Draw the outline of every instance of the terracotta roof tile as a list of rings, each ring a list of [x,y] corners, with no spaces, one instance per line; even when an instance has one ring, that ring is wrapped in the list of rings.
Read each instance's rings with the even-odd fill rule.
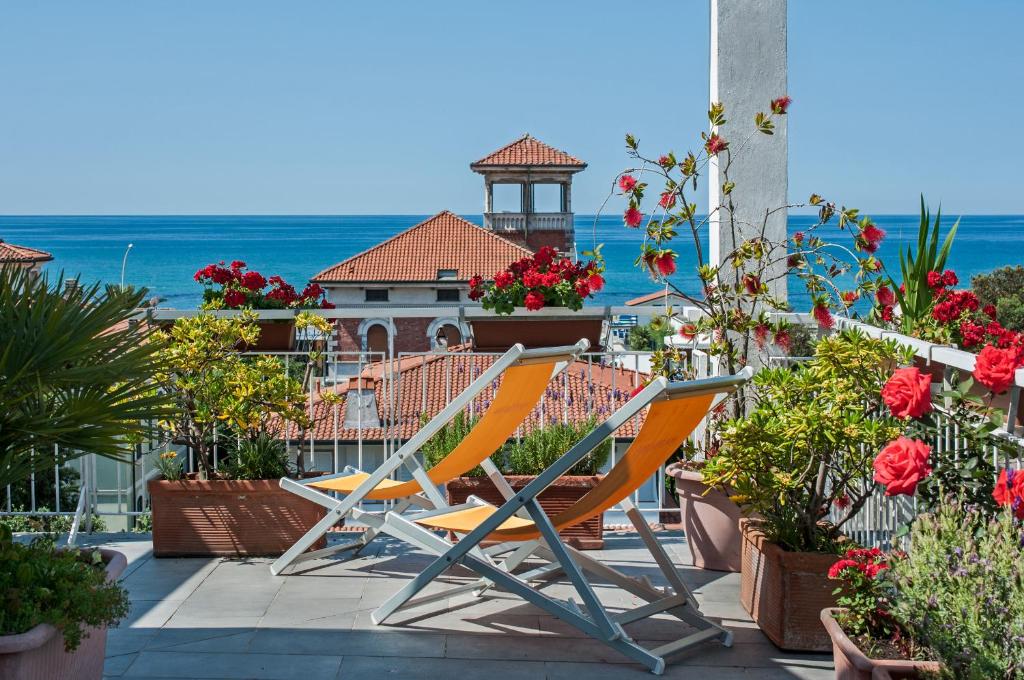
[[[667,295],[670,302],[685,302],[686,300],[683,296],[673,291],[667,292],[664,290],[661,290],[628,300],[625,304],[627,306],[639,306],[654,303],[663,304]]]
[[[501,270],[514,261],[532,254],[529,250],[513,243],[448,211],[444,211],[367,250],[324,270],[313,277],[312,281],[320,283],[374,281],[438,281],[438,270],[456,270],[456,280],[465,281],[477,274],[489,276]]]
[[[17,245],[6,242],[0,239],[0,264],[5,263],[33,263],[50,261],[54,257],[49,253],[44,251]]]
[[[587,166],[585,162],[538,140],[528,134],[471,164],[472,169],[491,167],[513,166],[542,167],[549,167],[553,166],[583,168]]]
[[[397,382],[392,385],[399,398],[393,427],[363,427],[362,441],[376,441],[394,437],[406,440],[419,429],[422,414],[435,415],[495,360],[495,356],[454,352],[449,355],[409,358],[396,371]],[[585,422],[592,414],[602,420],[627,401],[636,382],[644,380],[647,376],[630,370],[612,368],[578,362],[552,383],[542,401],[528,419],[526,430],[533,429],[543,422],[556,422],[566,419],[575,422]],[[313,438],[318,441],[333,441],[336,433],[341,442],[354,442],[359,440],[358,428],[344,427],[346,405],[344,399],[335,407],[316,395],[312,402]],[[467,410],[471,413],[482,413],[493,399],[501,381],[495,381],[477,397]],[[381,423],[386,423],[387,392],[383,381],[376,379],[374,385],[377,407]],[[644,420],[642,415],[627,422],[615,433],[618,438],[633,438]],[[332,388],[345,397],[358,381],[354,379]],[[380,376],[379,366],[371,366],[364,371],[363,376]],[[301,433],[291,424],[288,437],[297,438]],[[305,432],[303,439],[308,440],[311,433]]]

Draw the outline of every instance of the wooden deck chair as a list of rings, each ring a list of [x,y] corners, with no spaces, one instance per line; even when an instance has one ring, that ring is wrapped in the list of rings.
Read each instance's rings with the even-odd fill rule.
[[[458,588],[494,586],[517,595],[649,668],[654,674],[662,674],[667,658],[706,640],[717,639],[731,647],[732,633],[701,615],[697,603],[669,557],[629,497],[664,464],[720,400],[750,379],[753,371],[747,367],[735,376],[673,383],[658,377],[500,508],[473,498],[466,504],[408,516],[389,511],[378,523],[380,530],[440,556],[436,560],[371,615],[375,623],[381,623],[400,608],[421,604],[451,594],[453,589],[412,601],[418,592],[448,568],[460,563],[478,573],[483,580]],[[595,516],[621,503],[671,587],[663,592],[648,580],[632,578],[562,543],[558,531]],[[541,508],[536,497],[647,405],[651,405],[644,422],[625,455],[593,489],[573,505],[550,519]],[[677,640],[649,650],[629,637],[622,626],[666,611],[698,630]],[[583,572],[608,580],[647,603],[617,614],[610,613],[599,600]],[[582,610],[573,600],[563,601],[552,598],[530,583],[548,579],[556,571],[568,577],[583,604]],[[484,540],[502,542],[486,552],[488,556],[512,550],[512,557],[500,566],[480,556],[479,546]],[[545,558],[550,564],[519,575],[512,571],[531,552]],[[435,534],[437,530],[452,531],[462,537],[455,545]]]
[[[317,550],[307,550],[336,524],[352,514],[362,500],[400,501],[395,509],[401,512],[413,505],[430,509],[447,507],[437,487],[481,464],[498,486],[511,494],[510,488],[489,457],[509,439],[537,405],[551,381],[590,346],[585,338],[575,345],[527,350],[517,342],[372,473],[348,467],[342,473],[303,480],[280,479],[280,487],[328,508],[328,514],[271,565],[272,574],[277,575],[290,565],[348,550],[357,555],[380,531],[371,525],[354,541]],[[502,380],[493,399],[472,429],[448,455],[426,471],[415,456],[419,449],[498,378]],[[403,466],[411,471],[413,479],[403,482],[392,479],[391,475]],[[332,492],[346,495],[342,500],[331,496]]]

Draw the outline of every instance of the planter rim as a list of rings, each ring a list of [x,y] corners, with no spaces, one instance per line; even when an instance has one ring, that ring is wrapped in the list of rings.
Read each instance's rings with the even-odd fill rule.
[[[834,644],[853,664],[857,669],[866,672],[870,672],[875,668],[880,666],[891,669],[941,671],[941,663],[932,661],[918,661],[907,659],[902,660],[892,659],[875,659],[867,656],[844,632],[836,619],[834,615],[847,610],[841,607],[823,609],[820,614],[820,620],[829,634]]]
[[[13,654],[27,651],[40,647],[60,631],[49,623],[42,623],[23,633],[7,635],[0,635],[0,654]],[[105,548],[98,548],[106,564],[104,570],[108,581],[115,581],[123,572],[127,565],[127,559],[124,554],[117,551]],[[84,547],[80,550],[88,550],[90,547]]]
[[[584,487],[593,486],[604,478],[604,473],[594,475],[565,475],[552,482],[551,487]],[[460,476],[448,481],[445,485],[454,483],[464,487],[494,485],[488,476]],[[505,480],[512,485],[520,484],[525,485],[536,479],[537,475],[504,475]]]
[[[819,564],[827,560],[830,567],[832,562],[839,558],[838,554],[814,552],[805,552],[787,551],[777,544],[769,540],[760,528],[762,520],[752,517],[745,517],[740,519],[740,528],[746,539],[753,543],[766,557],[772,557],[786,563],[789,568],[797,568],[816,569]]]
[[[681,480],[703,483],[703,475],[701,471],[695,470],[690,470],[682,467],[677,463],[672,463],[664,469],[666,474],[675,478]]]
[[[157,487],[163,492],[183,492],[204,490],[261,492],[279,489],[280,479],[250,480],[220,479],[202,480],[184,477],[177,480],[169,480],[161,478],[154,478],[147,481],[147,487]],[[301,478],[305,479],[316,477],[329,473],[323,472],[307,473]]]

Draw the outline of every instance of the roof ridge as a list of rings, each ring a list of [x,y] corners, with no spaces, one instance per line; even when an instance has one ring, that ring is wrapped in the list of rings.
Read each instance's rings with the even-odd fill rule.
[[[498,149],[487,154],[481,158],[471,163],[470,167],[478,166],[488,164],[488,160],[508,150],[516,145],[529,140],[535,143],[547,151],[556,155],[563,156],[566,161],[565,165],[574,165],[586,167],[586,163],[580,159],[559,148],[550,145],[527,132],[522,136],[503,146]],[[524,164],[506,163],[492,163],[496,165],[522,165]],[[529,162],[524,165],[534,165]],[[549,165],[542,163],[538,165]]]

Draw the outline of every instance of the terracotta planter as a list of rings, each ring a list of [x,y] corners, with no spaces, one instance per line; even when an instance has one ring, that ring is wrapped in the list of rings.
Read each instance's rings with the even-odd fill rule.
[[[933,385],[940,385],[943,383],[946,364],[937,361],[933,361],[929,363],[927,359],[915,356],[914,359],[914,364],[922,373],[930,376]]]
[[[566,476],[559,479],[545,490],[538,498],[541,506],[550,517],[566,509],[585,495],[603,476]],[[465,503],[469,496],[472,495],[498,506],[506,502],[488,477],[461,477],[446,483],[447,500],[450,505]],[[560,534],[567,543],[580,550],[595,550],[603,548],[603,514],[563,530]],[[514,490],[518,491],[534,480],[535,476],[505,476]]]
[[[0,678],[7,680],[100,680],[103,673],[107,632],[105,628],[87,628],[78,648],[71,653],[64,650],[64,639],[57,629],[48,624],[41,624],[22,634],[0,636]],[[101,549],[101,553],[106,564],[106,576],[108,581],[115,581],[126,567],[127,561],[124,555],[116,551]]]
[[[674,477],[681,510],[681,519],[688,546],[693,556],[695,567],[719,571],[740,572],[742,563],[741,558],[742,537],[739,528],[739,520],[743,517],[740,508],[724,492],[704,485],[701,472],[686,470],[676,465],[670,465],[665,472]]]
[[[323,507],[280,488],[278,480],[218,480],[202,481],[184,479],[179,481],[149,480],[148,485],[152,509],[154,555],[158,557],[187,556],[279,556],[326,514]],[[325,548],[325,539],[321,539],[311,549]]]
[[[587,338],[592,351],[600,348],[602,338],[603,318],[591,316],[575,317],[571,311],[566,310],[566,316],[562,317],[545,316],[539,317],[520,316],[475,318],[468,320],[472,328],[474,350],[503,351],[518,342],[529,348],[573,345],[583,338]]]
[[[245,351],[265,352],[284,351],[290,351],[294,349],[296,332],[294,321],[280,320],[258,321],[260,332],[259,338],[254,345],[244,345],[241,349]]]
[[[741,604],[772,642],[784,650],[797,651],[824,652],[831,649],[831,640],[820,620],[821,609],[835,607],[834,583],[827,578],[827,571],[838,557],[829,554],[789,552],[770,542],[758,528],[756,521],[745,518],[740,520],[742,535]]]
[[[836,680],[869,680],[880,677],[897,678],[915,678],[924,677],[918,672],[937,673],[941,668],[941,663],[926,661],[873,659],[865,655],[843,631],[834,617],[842,609],[823,609],[820,614],[820,619],[831,639],[833,649]],[[885,669],[888,675],[876,674],[876,669]]]

